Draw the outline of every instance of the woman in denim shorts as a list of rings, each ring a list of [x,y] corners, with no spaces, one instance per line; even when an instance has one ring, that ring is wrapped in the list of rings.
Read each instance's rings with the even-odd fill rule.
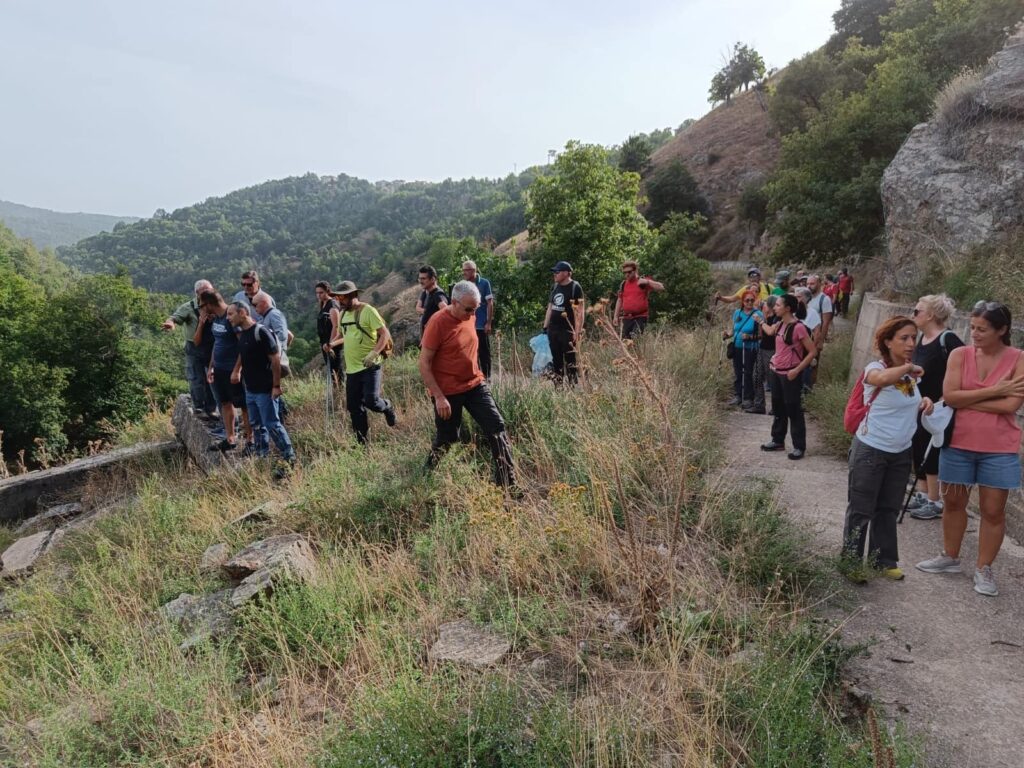
[[[981,518],[974,588],[980,595],[993,596],[999,594],[991,568],[1005,536],[1005,507],[1010,491],[1021,487],[1021,470],[1019,455],[1021,432],[1015,415],[1024,403],[1024,352],[1010,346],[1011,316],[1009,308],[1002,304],[982,301],[974,306],[970,324],[971,345],[953,350],[949,356],[943,391],[945,403],[957,410],[953,432],[949,445],[940,453],[939,478],[944,501],[943,532],[944,550],[939,556],[917,564],[918,569],[931,573],[961,573],[960,551],[967,524],[966,510],[972,487],[978,486]]]

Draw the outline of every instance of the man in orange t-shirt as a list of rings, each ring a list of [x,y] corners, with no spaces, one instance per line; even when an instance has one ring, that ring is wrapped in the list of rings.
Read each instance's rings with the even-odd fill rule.
[[[434,401],[436,434],[427,461],[428,469],[436,466],[447,447],[458,441],[464,407],[482,430],[491,448],[494,464],[494,482],[505,487],[513,486],[515,482],[512,454],[503,419],[491,394],[478,362],[478,340],[474,320],[481,298],[479,290],[473,282],[463,280],[453,285],[450,305],[431,316],[423,331],[419,364],[421,376]]]

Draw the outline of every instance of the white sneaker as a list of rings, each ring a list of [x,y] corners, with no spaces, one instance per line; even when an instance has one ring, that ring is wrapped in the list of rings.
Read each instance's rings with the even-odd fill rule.
[[[916,564],[916,568],[924,572],[931,573],[962,573],[961,560],[949,556],[944,552],[938,556],[921,562]]]
[[[996,596],[999,594],[991,566],[984,566],[976,571],[974,577],[974,590],[980,594],[987,596]]]

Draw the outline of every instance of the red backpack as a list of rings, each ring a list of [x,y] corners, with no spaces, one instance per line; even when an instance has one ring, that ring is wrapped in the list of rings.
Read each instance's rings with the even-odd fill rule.
[[[844,430],[849,434],[854,435],[869,412],[870,406],[881,391],[882,387],[876,387],[871,397],[867,403],[864,402],[864,371],[858,378],[849,396],[844,413]]]

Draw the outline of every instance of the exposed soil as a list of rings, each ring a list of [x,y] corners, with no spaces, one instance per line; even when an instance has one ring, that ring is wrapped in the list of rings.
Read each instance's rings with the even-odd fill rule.
[[[1008,537],[994,568],[1001,595],[992,599],[972,591],[973,560],[977,545],[977,518],[971,518],[963,550],[963,575],[929,575],[914,569],[914,564],[941,551],[941,520],[921,521],[907,516],[899,531],[901,562],[907,578],[900,583],[878,578],[862,586],[851,586],[824,608],[831,617],[846,621],[842,634],[849,644],[870,643],[868,651],[853,662],[849,670],[859,687],[870,692],[879,712],[902,724],[925,744],[926,765],[944,768],[1021,768],[1024,764],[1021,729],[1024,700],[1024,548]],[[826,455],[813,422],[808,422],[808,455],[803,461],[789,461],[784,453],[763,453],[758,446],[769,438],[771,416],[734,413],[725,419],[734,472],[771,478],[778,483],[777,500],[798,525],[811,527],[818,550],[827,555],[838,552],[846,503],[847,464]]]

